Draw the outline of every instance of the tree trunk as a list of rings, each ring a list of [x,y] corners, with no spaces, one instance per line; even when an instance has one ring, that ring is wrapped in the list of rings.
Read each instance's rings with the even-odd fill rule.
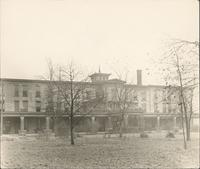
[[[70,121],[70,127],[71,141],[71,145],[74,145],[74,134],[73,130],[74,126],[73,122],[74,118],[73,120],[74,110],[74,100],[73,85],[73,80],[71,74],[70,77],[70,82],[71,80],[70,87],[70,94],[71,98],[70,111],[70,119],[71,123]]]
[[[182,127],[183,133],[184,145],[184,149],[187,149],[187,145],[185,137],[184,123],[184,121],[183,110],[182,105],[181,103],[181,117]]]
[[[179,77],[180,89],[180,95],[181,105],[181,109],[182,117],[184,112],[185,121],[186,129],[186,136],[187,142],[190,138],[189,139],[190,135],[189,133],[190,133],[188,125],[188,122],[187,109],[186,103],[184,98],[183,89],[183,81],[181,72],[180,68],[179,59],[178,55],[176,53],[177,65],[177,72]],[[184,136],[184,143],[185,141],[185,134]],[[184,120],[183,118],[182,120]],[[184,125],[183,126],[184,128]]]
[[[190,135],[190,122],[188,118],[188,124],[187,122],[188,126],[186,126],[186,129],[187,141],[190,141],[191,140]]]
[[[194,88],[191,89],[190,102],[190,108],[189,112],[190,112],[188,119],[188,138],[187,136],[188,140],[186,141],[190,141],[191,139],[190,135],[191,129],[191,123],[193,112],[193,96]]]
[[[70,135],[71,145],[74,145],[74,138],[73,125],[73,115],[71,115],[70,120]]]
[[[55,111],[54,111],[53,124],[53,129],[56,137],[58,134],[57,124],[59,119],[57,118],[57,114],[58,114],[57,110]]]
[[[56,133],[56,119],[54,114],[53,121],[53,132]]]
[[[123,134],[122,127],[122,123],[120,124],[119,133],[119,137],[122,138]]]
[[[139,124],[140,122],[139,127],[140,132],[144,132],[144,127],[145,129],[144,122],[144,115],[142,114],[139,119],[140,119]]]
[[[186,132],[186,140],[189,141],[190,141],[190,133],[189,120],[187,114],[187,110],[184,98],[183,97],[183,93],[182,95],[183,105],[185,118]]]
[[[124,116],[123,113],[120,120],[119,133],[119,137],[122,138],[123,134],[123,124],[124,120]]]

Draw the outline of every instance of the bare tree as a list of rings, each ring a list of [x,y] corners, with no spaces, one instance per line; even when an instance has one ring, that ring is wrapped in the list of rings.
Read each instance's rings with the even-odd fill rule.
[[[162,58],[162,64],[161,64],[164,75],[165,80],[166,82],[166,86],[171,89],[170,95],[171,94],[175,92],[178,92],[179,97],[179,101],[177,104],[182,107],[180,109],[182,116],[183,114],[182,120],[184,120],[184,123],[182,123],[183,131],[183,135],[184,133],[184,127],[185,125],[186,133],[186,140],[189,141],[190,139],[190,125],[193,112],[193,102],[194,92],[195,88],[199,85],[198,78],[198,68],[199,42],[194,42],[183,40],[175,39],[168,45],[167,50],[167,51]]]
[[[53,114],[53,130],[55,133],[56,135],[56,123],[57,117],[59,113],[59,109],[60,101],[58,95],[59,95],[58,91],[53,90],[55,89],[54,85],[54,81],[57,80],[58,80],[59,82],[60,78],[56,79],[55,75],[56,71],[52,62],[50,59],[47,59],[47,62],[48,72],[46,80],[48,81],[47,85],[46,94],[47,101],[46,106],[46,112],[51,113],[49,114]],[[55,98],[53,97],[58,96],[56,97],[57,101],[56,99],[56,103],[55,105],[55,100],[54,100]]]
[[[48,88],[48,92],[54,97],[49,97],[50,101],[49,102],[50,109],[55,113],[55,117],[63,117],[64,115],[68,115],[69,117],[70,123],[70,135],[71,145],[74,145],[74,130],[77,125],[79,121],[80,120],[75,120],[75,116],[77,115],[81,115],[79,116],[84,117],[88,115],[93,112],[98,104],[100,103],[104,96],[104,94],[103,93],[100,97],[96,97],[95,88],[89,83],[88,82],[88,76],[84,77],[83,73],[79,71],[75,64],[71,62],[66,66],[59,66],[59,70],[55,74],[55,68],[53,67],[51,61],[48,65],[51,79],[49,81]]]
[[[117,112],[119,115],[119,120],[118,118],[117,123],[119,130],[119,137],[122,137],[123,133],[123,130],[125,126],[125,117],[128,112],[133,104],[133,96],[134,90],[132,85],[128,84],[126,84],[128,77],[128,73],[126,73],[123,79],[123,75],[119,73],[117,73],[118,79],[113,79],[114,85],[113,89],[112,90],[112,98],[111,102],[114,106],[113,105],[111,111],[117,111]]]
[[[57,90],[55,90],[55,84],[54,86],[55,81],[59,81],[59,76],[57,76],[56,71],[56,69],[54,65],[53,64],[51,59],[47,58],[47,71],[46,75],[39,77],[42,79],[46,81],[47,87],[45,91],[46,103],[46,115],[53,115],[53,131],[55,134],[56,136],[56,122],[57,118],[59,115],[60,110],[59,109],[60,101],[58,96],[59,94]],[[56,101],[55,99],[56,97]]]
[[[1,79],[1,80],[0,84],[1,82],[0,87],[0,136],[4,135],[3,134],[3,116],[5,104],[5,99],[4,88],[3,79]]]

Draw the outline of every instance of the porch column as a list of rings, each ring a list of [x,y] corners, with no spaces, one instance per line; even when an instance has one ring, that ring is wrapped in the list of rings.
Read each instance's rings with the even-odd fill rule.
[[[176,122],[176,116],[174,116],[173,119],[173,125],[174,131],[177,127]]]
[[[127,113],[124,117],[124,122],[125,126],[123,127],[128,128],[128,115]]]
[[[0,123],[0,129],[1,131],[0,132],[2,136],[3,134],[3,124],[4,126],[3,121],[3,114],[1,114],[0,120],[1,118]]]
[[[145,129],[145,121],[144,114],[141,114],[137,116],[138,122],[138,128],[140,132],[143,132]]]
[[[95,124],[95,119],[96,121],[95,116],[93,116],[91,117],[92,121],[92,126],[96,125]]]
[[[157,116],[157,130],[160,130],[160,116]]]
[[[91,133],[96,133],[96,129],[97,131],[95,123],[97,122],[95,122],[96,120],[95,116],[92,116],[91,118],[92,126],[90,127],[92,127],[91,131],[93,132]]]
[[[47,131],[51,129],[50,128],[49,117],[46,117],[46,129]]]
[[[111,129],[112,127],[112,121],[111,116],[108,116],[108,128]]]
[[[20,129],[19,134],[23,135],[27,132],[24,130],[24,116],[20,116]]]
[[[24,117],[22,117],[24,116],[20,117],[20,130],[23,131],[24,129]]]

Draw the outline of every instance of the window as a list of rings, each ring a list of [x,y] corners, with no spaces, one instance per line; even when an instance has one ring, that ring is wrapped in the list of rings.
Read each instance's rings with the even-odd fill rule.
[[[65,105],[64,107],[65,111],[64,109],[65,113],[69,113],[69,109],[68,105]]]
[[[176,103],[177,99],[175,94],[171,95],[171,103]]]
[[[154,111],[155,113],[159,113],[158,107],[158,103],[155,102],[154,105]]]
[[[157,101],[158,99],[158,93],[156,91],[154,94],[154,100]]]
[[[19,91],[18,86],[15,86],[14,95],[15,97],[19,97]]]
[[[90,100],[92,95],[91,92],[92,91],[86,91],[86,99],[89,100]]]
[[[134,102],[133,105],[133,109],[137,109],[138,107],[138,102]]]
[[[117,89],[111,89],[111,93],[113,100],[115,100],[117,96]]]
[[[117,105],[114,103],[110,103],[109,106],[110,109],[113,110],[117,109]]]
[[[174,105],[173,103],[172,108],[172,113],[175,114],[178,110],[175,103]]]
[[[28,97],[28,91],[25,89],[23,89],[23,97]]]
[[[141,107],[142,105],[142,112],[143,110],[146,114],[146,103],[142,103]]]
[[[36,101],[36,112],[40,112],[41,110],[41,102],[40,101]]]
[[[3,113],[5,111],[4,106],[5,108],[5,100],[1,101],[3,100],[0,100],[0,110],[1,112],[3,106]]]
[[[15,111],[15,112],[19,112],[20,110],[19,101],[14,101]]]
[[[5,100],[1,101],[3,100],[0,100],[0,104],[5,104]]]
[[[36,91],[35,96],[36,98],[40,98],[41,96],[40,90],[40,86],[38,85],[36,85]]]
[[[170,113],[172,113],[172,105],[170,104],[168,104],[168,108],[167,112]]]
[[[23,106],[22,111],[24,112],[28,112],[28,101],[23,101]]]
[[[102,88],[100,87],[95,90],[97,91],[91,91],[90,95],[91,93],[91,98],[95,98],[96,97],[98,99],[103,98],[104,94],[104,92]]]
[[[138,96],[136,94],[134,97],[133,95],[133,100],[134,102],[138,102]]]
[[[40,95],[40,91],[36,91],[36,97],[39,98],[40,98],[41,94]]]
[[[146,93],[147,92],[143,91],[141,93],[141,99],[144,103],[146,100]]]
[[[163,113],[166,113],[167,106],[165,102],[163,104]]]
[[[91,89],[91,90],[86,91],[86,99],[89,99],[87,100],[92,99],[93,99],[97,96],[98,97],[102,97],[103,93],[102,89],[101,91],[100,89],[97,93],[97,90],[95,94],[95,91]],[[96,95],[96,96],[95,97],[95,95]]]
[[[171,95],[167,96],[167,101],[169,105],[171,102],[171,96],[169,96]]]

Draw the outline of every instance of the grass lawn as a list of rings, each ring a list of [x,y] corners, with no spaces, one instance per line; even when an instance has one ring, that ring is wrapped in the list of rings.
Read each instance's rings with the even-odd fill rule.
[[[93,169],[98,168],[98,169],[107,168],[159,168],[199,168],[199,138],[193,138],[188,144],[188,150],[183,150],[183,142],[180,135],[173,139],[167,139],[161,135],[150,135],[150,137],[145,139],[139,138],[138,135],[127,136],[121,139],[117,137],[105,138],[102,136],[86,136],[75,139],[76,145],[72,147],[69,143],[69,140],[59,139],[58,138],[49,140],[41,139],[37,139],[34,137],[21,137],[17,136],[12,139],[2,139],[2,167],[9,168],[27,168],[25,169],[33,168],[44,169],[42,168],[55,169],[74,168],[78,169],[89,168]]]

